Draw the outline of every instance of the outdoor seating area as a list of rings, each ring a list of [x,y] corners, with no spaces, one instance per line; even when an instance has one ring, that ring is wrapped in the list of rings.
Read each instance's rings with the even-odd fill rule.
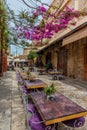
[[[37,68],[37,72],[39,72],[39,75],[46,74],[46,69],[42,67],[43,68]]]
[[[26,76],[27,78],[27,73],[20,69],[17,69],[16,72],[17,77],[20,90],[22,97],[22,99],[26,116],[28,130],[32,129],[30,130],[44,130],[49,128],[49,130],[59,130],[59,123],[63,123],[60,125],[64,125],[67,130],[69,129],[72,130],[72,128],[81,128],[85,123],[85,117],[87,114],[87,110],[77,104],[70,99],[63,95],[64,94],[59,93],[55,93],[55,99],[50,100],[50,97],[49,99],[47,98],[44,90],[48,85],[40,79],[38,78],[36,78],[33,74],[31,75],[35,77],[34,79],[35,80],[29,80],[30,77],[28,76],[28,79],[23,77],[24,76]]]
[[[0,105],[0,130],[87,130],[87,0],[0,0],[0,19],[1,17],[0,26],[0,42]]]
[[[53,80],[62,79],[64,79],[63,71],[59,70],[58,71],[56,70],[51,70],[53,71],[48,71],[48,74],[51,75]]]

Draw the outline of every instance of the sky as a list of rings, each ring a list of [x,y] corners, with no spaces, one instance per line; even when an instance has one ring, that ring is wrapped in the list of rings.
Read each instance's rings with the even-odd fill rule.
[[[29,8],[25,5],[24,4],[22,1],[23,0],[7,0],[7,4],[9,5],[10,9],[12,9],[17,15],[20,11],[21,10],[27,9]],[[11,54],[15,55],[19,55],[23,54],[23,48],[15,46],[16,45],[12,45],[10,46]],[[50,4],[52,0],[44,0],[46,1],[42,0],[43,4],[45,2],[49,4]],[[27,1],[29,0],[25,0]]]
[[[23,53],[23,48],[13,45],[10,45],[10,53],[15,56],[22,55]]]

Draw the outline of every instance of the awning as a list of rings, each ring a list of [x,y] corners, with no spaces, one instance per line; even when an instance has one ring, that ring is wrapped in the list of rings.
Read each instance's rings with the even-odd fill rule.
[[[23,59],[19,60],[21,59],[14,59],[14,62],[27,62],[27,60]]]
[[[18,58],[13,60],[15,62],[19,62],[21,60]]]
[[[76,41],[85,37],[87,37],[87,27],[84,28],[78,31],[67,37],[63,39],[63,46]]]
[[[20,62],[27,62],[27,60],[23,59],[21,59]]]

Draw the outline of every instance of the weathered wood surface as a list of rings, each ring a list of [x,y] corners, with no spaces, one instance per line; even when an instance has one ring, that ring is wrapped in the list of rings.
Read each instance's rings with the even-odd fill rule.
[[[42,74],[46,72],[46,69],[44,68],[39,68],[36,70],[40,73],[38,74]]]
[[[53,75],[58,75],[63,74],[63,72],[57,71],[49,71],[48,74]]]
[[[43,88],[47,86],[47,84],[41,80],[37,79],[33,80],[35,81],[30,82],[29,80],[25,80],[24,82],[25,84],[28,89],[37,88]]]
[[[53,101],[48,100],[50,99],[47,100],[45,95],[44,92],[39,92],[41,93],[35,92],[30,94],[35,104],[37,109],[45,123],[47,125],[59,122],[66,120],[71,119],[78,117],[83,116],[87,114],[87,110],[86,110],[80,106],[76,104],[76,103],[72,101],[68,98],[59,93],[55,95],[56,97],[57,98]]]

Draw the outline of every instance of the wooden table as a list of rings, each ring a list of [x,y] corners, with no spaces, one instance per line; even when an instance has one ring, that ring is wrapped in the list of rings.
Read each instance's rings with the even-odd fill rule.
[[[41,76],[43,74],[47,71],[46,70],[45,68],[38,68],[37,70]]]
[[[64,121],[71,119],[77,118],[78,117],[85,116],[87,114],[87,110],[86,110],[80,106],[78,105],[74,102],[70,100],[70,99],[59,93],[55,95],[56,97],[55,101],[50,101],[49,99],[47,100],[45,95],[44,92],[32,92],[30,95],[33,101],[34,102],[37,109],[41,116],[43,121],[44,121],[45,125],[48,125]]]
[[[27,75],[21,75],[22,79],[24,80],[28,80],[29,78],[30,77],[26,74]]]
[[[39,88],[43,88],[47,86],[47,84],[41,80],[37,79],[33,80],[35,81],[30,82],[29,80],[25,80],[24,83],[26,85],[27,89],[32,89]]]
[[[34,71],[34,67],[29,67],[30,72],[31,71]]]
[[[62,73],[63,75],[63,72],[59,71],[48,71],[48,75],[49,73],[51,75],[53,80],[57,79],[59,77],[57,76],[63,77]]]

